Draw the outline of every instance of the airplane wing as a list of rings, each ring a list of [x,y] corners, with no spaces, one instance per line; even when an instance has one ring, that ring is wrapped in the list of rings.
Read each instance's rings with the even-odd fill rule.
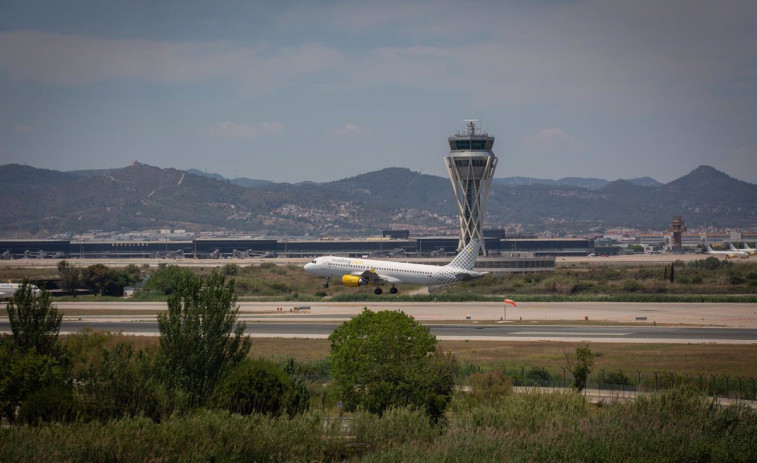
[[[370,270],[366,270],[362,273],[358,272],[353,272],[353,275],[359,276],[366,279],[370,285],[387,284],[397,284],[402,283],[402,281],[394,277],[377,273],[374,268]]]

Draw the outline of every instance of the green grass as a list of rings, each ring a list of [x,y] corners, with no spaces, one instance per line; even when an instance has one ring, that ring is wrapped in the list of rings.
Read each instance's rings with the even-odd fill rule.
[[[310,302],[325,300],[351,302],[376,302],[390,300],[403,302],[456,301],[499,301],[504,297],[527,302],[593,301],[600,302],[757,302],[757,262],[729,262],[703,260],[685,264],[680,263],[675,266],[675,283],[669,280],[669,266],[628,266],[611,268],[586,262],[569,268],[558,268],[552,272],[521,274],[488,274],[479,280],[436,288],[429,294],[411,295],[418,287],[401,285],[399,295],[382,294],[376,297],[372,287],[348,288],[336,282],[327,288],[322,288],[323,278],[309,275],[296,265],[277,266],[267,263],[261,265],[237,266],[232,268],[239,300]],[[0,270],[0,279],[18,281],[24,277],[53,279],[59,276],[54,269],[4,268]],[[142,301],[164,301],[166,296],[154,294],[138,294],[131,300]],[[59,299],[70,301],[105,301],[104,297],[80,296],[76,298]],[[190,268],[200,275],[207,275],[213,268]]]

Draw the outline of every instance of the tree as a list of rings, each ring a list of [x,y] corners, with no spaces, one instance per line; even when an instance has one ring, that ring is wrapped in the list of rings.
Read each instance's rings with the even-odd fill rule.
[[[157,315],[162,353],[165,359],[168,381],[189,393],[194,404],[205,403],[217,382],[233,367],[246,357],[250,349],[250,340],[244,336],[246,325],[243,321],[235,325],[239,309],[234,291],[234,280],[226,281],[222,274],[214,272],[203,281],[191,274],[183,278],[175,292],[167,299],[168,311]]]
[[[570,372],[574,379],[573,384],[574,389],[580,392],[586,387],[587,379],[595,360],[596,354],[592,353],[588,346],[577,347],[574,354],[565,353],[566,361],[566,369]]]
[[[192,270],[174,265],[160,267],[145,281],[144,289],[158,291],[164,294],[169,295],[175,292],[183,280],[192,276]]]
[[[96,264],[86,268],[82,273],[82,282],[84,286],[93,291],[98,295],[117,296],[122,296],[124,287],[137,281],[139,271],[135,265],[130,266],[138,272],[135,274],[132,269],[122,271],[116,269],[112,269],[102,264]]]
[[[290,417],[306,410],[308,403],[309,393],[304,384],[295,380],[273,361],[262,359],[245,359],[228,373],[223,380],[217,385],[214,393],[213,402],[215,406],[226,409],[232,412],[246,415],[256,413],[280,416],[287,413]]]
[[[411,317],[400,311],[387,311],[373,312],[366,308],[360,315],[338,327],[329,338],[331,342],[330,361],[333,381],[332,385],[338,398],[342,401],[346,409],[351,411],[361,407],[368,411],[379,414],[393,406],[412,406],[423,409],[433,418],[441,416],[448,402],[454,383],[456,364],[451,356],[435,355],[436,339],[427,328],[419,324]]]
[[[82,273],[80,269],[71,266],[66,260],[61,260],[57,266],[58,272],[62,278],[62,287],[65,291],[72,292],[75,298],[76,296],[76,291],[82,283]]]
[[[9,301],[7,307],[9,320],[15,345],[22,353],[27,353],[33,350],[37,353],[42,355],[55,354],[62,316],[52,305],[50,294],[44,290],[40,290],[30,284],[28,280],[24,280]]]

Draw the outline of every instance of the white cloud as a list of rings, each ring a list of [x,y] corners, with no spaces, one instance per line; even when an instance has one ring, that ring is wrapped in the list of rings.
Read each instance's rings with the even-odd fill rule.
[[[362,128],[356,124],[348,123],[343,126],[333,131],[333,135],[342,137],[353,136],[362,136],[369,135],[370,132]]]
[[[256,125],[226,121],[212,128],[210,132],[215,135],[226,138],[257,138],[269,134],[278,134],[282,132],[284,127],[280,122],[268,122]]]

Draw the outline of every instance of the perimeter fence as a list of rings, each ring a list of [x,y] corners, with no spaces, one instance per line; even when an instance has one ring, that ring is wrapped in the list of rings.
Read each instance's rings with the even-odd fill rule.
[[[757,377],[747,377],[731,375],[720,375],[705,373],[691,375],[668,371],[630,371],[602,369],[596,369],[587,378],[586,389],[621,393],[626,392],[646,393],[679,388],[683,386],[696,389],[711,397],[744,400],[757,400]],[[471,375],[500,370],[514,387],[572,388],[573,377],[566,367],[559,370],[536,367],[483,366],[466,363],[460,367],[458,382],[463,382]]]

